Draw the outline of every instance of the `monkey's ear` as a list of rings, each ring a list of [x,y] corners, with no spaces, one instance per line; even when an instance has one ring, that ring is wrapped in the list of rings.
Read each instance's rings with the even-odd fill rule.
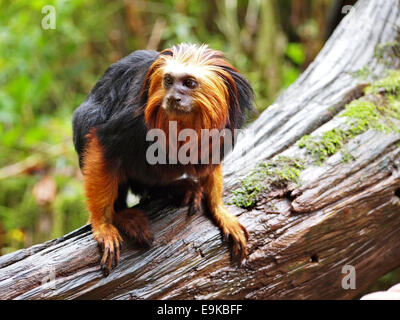
[[[227,87],[229,95],[229,123],[227,127],[232,129],[236,129],[241,128],[245,120],[247,114],[256,112],[254,105],[254,92],[248,80],[235,69],[229,66],[221,66],[229,75],[228,77],[223,75],[221,76],[223,77]]]

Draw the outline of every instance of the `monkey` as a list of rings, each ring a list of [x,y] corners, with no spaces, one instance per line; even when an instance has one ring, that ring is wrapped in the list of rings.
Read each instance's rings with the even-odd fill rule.
[[[178,189],[184,180],[190,181],[183,189],[183,204],[188,205],[190,215],[198,212],[202,202],[226,238],[230,238],[232,243],[232,255],[242,261],[247,254],[246,246],[249,233],[227,209],[222,201],[223,183],[221,163],[180,163],[150,164],[146,158],[146,151],[152,142],[145,138],[151,129],[160,129],[168,135],[170,121],[175,121],[178,132],[188,127],[199,133],[202,129],[233,130],[241,128],[249,111],[254,111],[254,92],[248,80],[229,63],[222,52],[210,48],[206,45],[180,43],[160,52],[149,50],[137,50],[110,66],[92,89],[83,103],[74,111],[72,120],[74,144],[83,176],[84,190],[93,236],[102,249],[101,268],[106,274],[119,263],[122,240],[121,232],[144,246],[150,246],[153,240],[146,214],[135,206],[128,208],[126,201],[128,191],[140,196],[151,195],[156,188]],[[221,161],[225,155],[222,151]]]

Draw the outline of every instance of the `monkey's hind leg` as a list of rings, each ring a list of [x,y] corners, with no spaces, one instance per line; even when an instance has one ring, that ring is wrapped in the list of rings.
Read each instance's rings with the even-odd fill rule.
[[[182,205],[188,205],[188,215],[190,216],[200,212],[201,208],[201,204],[203,199],[203,188],[197,183],[196,183],[187,188],[183,198]]]
[[[139,209],[135,208],[125,208],[120,211],[116,212],[114,216],[114,222],[118,229],[125,233],[128,237],[136,239],[140,245],[145,246],[150,246],[153,240],[152,234],[151,234],[147,218],[143,212]]]
[[[128,208],[127,203],[127,197],[129,186],[126,182],[119,185],[118,192],[118,196],[114,204],[114,208],[115,212],[114,217],[114,223],[120,231],[126,234],[129,238],[133,238],[137,240],[140,245],[145,246],[149,246],[152,242],[153,238],[149,228],[148,220],[144,213],[139,209],[135,207],[133,208]]]

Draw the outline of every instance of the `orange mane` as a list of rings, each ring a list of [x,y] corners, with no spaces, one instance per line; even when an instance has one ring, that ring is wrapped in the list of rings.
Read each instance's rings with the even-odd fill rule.
[[[148,93],[148,100],[145,109],[145,120],[149,129],[158,128],[167,133],[169,121],[173,120],[177,121],[178,129],[178,134],[181,129],[190,128],[199,131],[202,129],[223,129],[229,119],[229,91],[228,86],[236,92],[236,88],[235,83],[230,74],[222,67],[227,67],[235,70],[229,63],[224,60],[224,56],[221,52],[209,49],[206,45],[196,46],[198,45],[181,44],[168,49],[164,50],[150,68],[147,75],[147,79],[149,84]],[[168,115],[161,106],[164,97],[166,93],[162,83],[164,73],[169,69],[175,68],[182,68],[195,75],[199,82],[199,87],[193,92],[192,97],[195,105],[195,109],[192,113],[183,115],[175,116]]]

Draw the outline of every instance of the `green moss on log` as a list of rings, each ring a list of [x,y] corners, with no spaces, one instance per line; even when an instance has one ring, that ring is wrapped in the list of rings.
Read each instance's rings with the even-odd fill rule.
[[[313,158],[317,164],[321,164],[325,160],[339,151],[353,138],[371,129],[378,131],[388,132],[400,132],[399,125],[392,120],[395,119],[400,120],[400,71],[397,70],[389,72],[388,76],[376,82],[365,88],[364,92],[366,96],[360,98],[352,101],[345,106],[345,110],[339,116],[347,118],[345,124],[342,128],[336,128],[327,131],[318,136],[305,135],[298,141],[297,145],[301,148],[305,148]],[[349,161],[351,155],[346,151],[342,151],[343,157],[343,161]]]
[[[365,88],[365,93],[368,94],[378,94],[382,93],[398,95],[400,92],[400,70],[391,70],[386,77],[375,82],[369,86]]]
[[[283,189],[291,182],[297,182],[300,174],[304,167],[303,161],[299,159],[294,159],[287,157],[279,156],[272,160],[259,164],[247,177],[241,180],[239,188],[232,191],[233,197],[230,203],[244,208],[251,208],[256,204],[262,194],[276,188]]]

